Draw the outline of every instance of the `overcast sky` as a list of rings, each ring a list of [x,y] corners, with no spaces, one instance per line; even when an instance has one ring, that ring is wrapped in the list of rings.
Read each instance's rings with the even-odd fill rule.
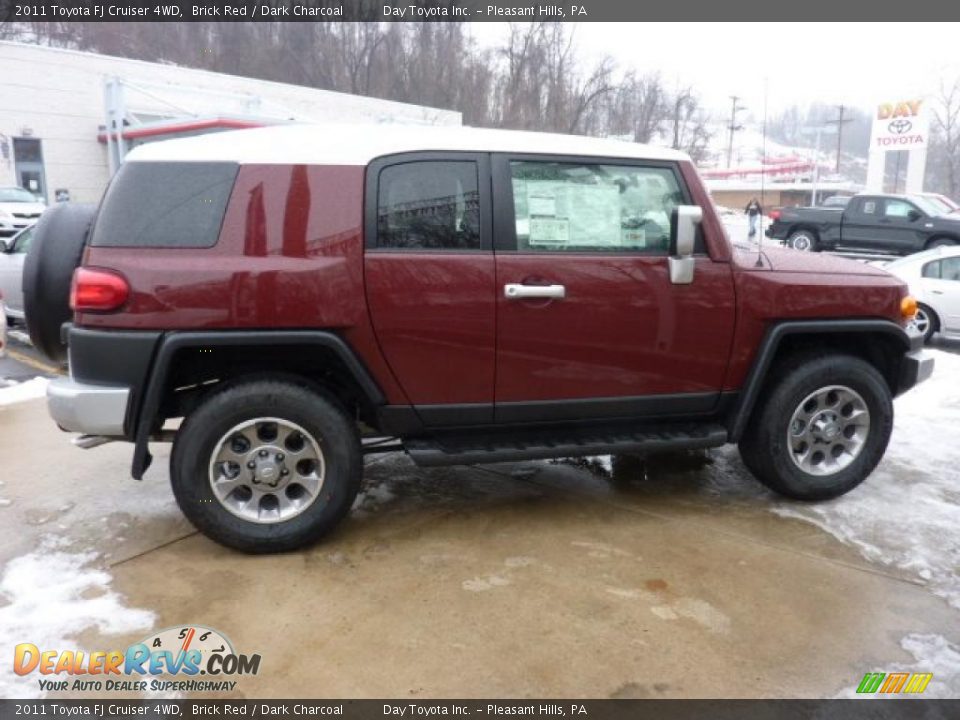
[[[633,66],[640,71],[659,71],[667,83],[693,84],[709,107],[720,114],[729,113],[731,94],[740,96],[758,121],[762,118],[765,78],[768,86],[768,109],[772,115],[788,105],[819,102],[856,105],[870,112],[881,101],[936,91],[941,78],[952,79],[960,74],[960,23],[603,23],[585,22],[574,25],[578,45],[585,59],[609,53],[621,67]],[[481,44],[490,44],[507,34],[507,23],[472,23],[473,34]]]

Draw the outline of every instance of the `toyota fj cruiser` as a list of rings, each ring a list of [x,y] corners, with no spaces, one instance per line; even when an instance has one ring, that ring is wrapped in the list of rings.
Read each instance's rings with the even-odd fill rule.
[[[49,384],[49,409],[56,422],[86,448],[113,439],[133,442],[132,476],[140,480],[150,464],[149,441],[173,441],[169,475],[182,512],[204,533],[229,546],[256,553],[291,549],[316,540],[347,513],[360,486],[367,437],[390,437],[423,466],[605,453],[646,453],[738,443],[746,464],[761,482],[787,496],[808,501],[834,497],[855,488],[878,464],[891,434],[894,397],[930,375],[932,363],[906,328],[916,306],[901,281],[868,264],[781,249],[735,254],[691,161],[680,152],[609,140],[463,128],[282,126],[143,145],[129,154],[98,207],[57,205],[40,221],[25,269],[27,315],[34,344],[56,359],[69,352],[70,375]]]

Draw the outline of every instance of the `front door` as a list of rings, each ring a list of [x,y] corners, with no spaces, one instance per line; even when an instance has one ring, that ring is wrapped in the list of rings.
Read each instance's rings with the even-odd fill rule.
[[[18,184],[38,197],[46,198],[46,192],[44,166],[42,149],[40,140],[33,138],[14,138],[13,143],[15,170]]]
[[[920,235],[926,217],[924,213],[911,202],[901,199],[887,198],[884,202],[883,212],[876,233],[876,241],[875,246],[893,252],[907,252],[917,250],[923,244]]]
[[[669,280],[668,257],[671,209],[692,202],[675,164],[544,158],[540,156],[494,156],[497,313],[496,419],[499,423],[707,413],[717,406],[731,346],[734,323],[734,292],[730,264],[712,261],[700,248],[692,285],[674,285]]]
[[[493,418],[495,355],[495,270],[490,229],[489,162],[486,155],[465,153],[417,153],[378,159],[367,169],[365,281],[369,308],[380,348],[402,388],[426,426],[489,423]]]
[[[927,263],[923,269],[923,277],[921,284],[924,295],[929,295],[928,299],[935,308],[939,316],[941,330],[952,334],[960,332],[960,256],[954,256]]]

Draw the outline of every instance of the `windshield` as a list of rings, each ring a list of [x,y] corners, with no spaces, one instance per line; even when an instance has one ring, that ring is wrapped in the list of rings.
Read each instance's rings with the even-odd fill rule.
[[[949,203],[937,197],[926,196],[923,198],[934,206],[938,208],[941,214],[953,212],[954,208]]]
[[[38,202],[37,198],[31,193],[24,189],[16,187],[8,187],[4,188],[0,188],[0,202],[11,202],[34,203]]]
[[[928,215],[941,215],[950,212],[949,210],[945,209],[940,205],[928,197],[920,196],[913,196],[909,199]]]

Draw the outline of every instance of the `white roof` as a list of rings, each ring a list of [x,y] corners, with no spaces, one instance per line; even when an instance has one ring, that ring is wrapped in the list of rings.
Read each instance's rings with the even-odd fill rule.
[[[563,154],[636,159],[689,160],[686,154],[675,150],[622,141],[581,136],[447,126],[376,124],[330,125],[290,124],[253,129],[208,134],[141,145],[125,156],[128,162],[166,161],[191,162],[229,161],[244,164],[279,164],[366,165],[373,159],[384,155],[416,151],[460,151]]]

